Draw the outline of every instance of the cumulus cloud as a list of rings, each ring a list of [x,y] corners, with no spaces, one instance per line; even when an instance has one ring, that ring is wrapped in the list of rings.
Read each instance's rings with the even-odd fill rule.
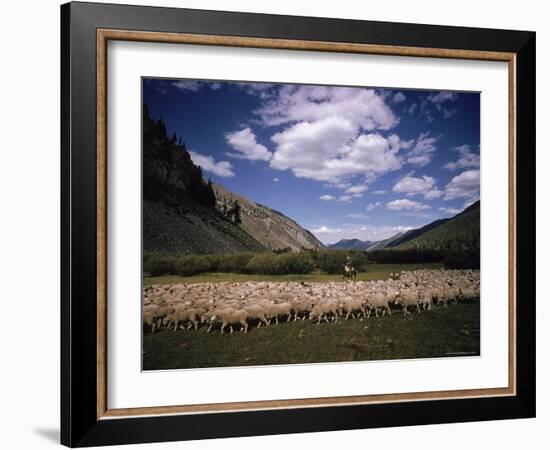
[[[311,230],[314,233],[324,234],[327,233],[334,233],[342,231],[340,228],[333,228],[325,226],[321,226],[321,227]]]
[[[402,163],[398,155],[399,150],[408,145],[393,134],[385,138],[378,133],[362,134],[356,137],[357,129],[350,121],[344,118],[335,116],[312,122],[301,122],[291,126],[271,137],[276,146],[271,163],[272,168],[280,170],[291,170],[297,177],[306,178],[338,184],[342,184],[346,177],[357,175],[367,176],[371,181],[377,175],[401,168]]]
[[[351,202],[351,200],[356,196],[354,195],[343,195],[339,197],[338,197],[337,201],[339,202],[343,202],[347,203]],[[361,196],[361,194],[358,195]]]
[[[455,215],[461,212],[461,210],[456,208],[448,207],[440,207],[439,210],[447,214]]]
[[[383,190],[374,190],[376,191],[372,191],[372,194],[378,195],[382,195],[387,193],[389,191]]]
[[[443,191],[439,190],[436,186],[436,180],[432,177],[428,176],[414,177],[412,171],[399,180],[394,186],[392,190],[398,193],[404,193],[408,196],[414,196],[412,195],[422,194],[425,199],[429,200],[441,197],[443,195]]]
[[[477,154],[472,152],[470,145],[462,145],[453,148],[452,150],[459,153],[459,157],[457,161],[451,162],[444,165],[444,168],[451,170],[454,170],[458,168],[467,168],[471,167],[475,168],[479,168],[480,164],[480,156]]]
[[[435,178],[428,176],[414,177],[412,173],[409,173],[398,181],[393,187],[392,191],[400,193],[412,194],[423,193],[430,190],[434,187],[435,183]]]
[[[450,91],[439,91],[441,92],[431,94],[426,98],[432,103],[440,105],[441,104],[449,101],[454,102],[458,97],[459,96],[455,93]]]
[[[407,162],[412,165],[418,167],[423,167],[430,163],[434,157],[437,147],[435,145],[440,138],[431,136],[429,132],[421,133],[416,140],[412,149],[407,155]]]
[[[423,194],[425,199],[428,200],[432,200],[438,198],[440,198],[444,193],[444,191],[437,189],[439,188],[435,188],[428,191]]]
[[[392,102],[396,104],[405,101],[406,97],[403,92],[398,92],[393,96],[392,101]]]
[[[321,196],[320,195],[319,199],[325,201],[331,201],[336,199],[336,197],[332,195],[328,194],[326,194]]]
[[[447,108],[446,103],[451,103],[457,100],[458,94],[453,92],[447,91],[439,91],[441,92],[430,94],[427,98],[428,101],[435,105],[436,109],[442,113],[445,120],[455,115],[458,110],[456,108],[448,107]]]
[[[430,209],[430,206],[417,201],[413,201],[409,199],[398,199],[389,202],[385,205],[388,209],[398,211],[402,210],[411,211],[418,211],[423,210]]]
[[[280,182],[280,179],[276,177],[272,179],[274,180],[272,181],[276,182]]]
[[[366,205],[366,209],[367,211],[371,211],[377,208],[381,205],[381,202],[377,201],[378,202],[371,203]]]
[[[450,200],[459,198],[463,198],[473,202],[479,198],[480,184],[480,170],[468,170],[452,178],[450,182],[446,185],[445,190],[444,200]]]
[[[338,117],[346,119],[355,127],[370,131],[377,129],[388,130],[397,125],[398,119],[384,101],[384,97],[372,89],[351,88],[341,87],[284,85],[255,111],[265,125],[272,126],[305,121],[312,122],[332,117]]]
[[[350,187],[345,190],[345,193],[350,194],[361,194],[367,190],[368,189],[367,186],[361,185],[357,185]]]
[[[209,172],[221,177],[231,177],[236,176],[232,170],[232,166],[230,162],[226,161],[220,161],[216,162],[213,157],[208,155],[204,155],[191,151],[189,151],[191,158],[194,163],[202,168],[202,170]]]
[[[213,90],[217,90],[222,87],[222,83],[218,82],[213,82],[194,80],[179,80],[171,83],[173,87],[174,87],[182,91],[188,91],[197,92],[204,87],[208,87]]]
[[[189,91],[196,92],[201,89],[202,85],[202,83],[198,81],[190,80],[179,80],[172,83],[172,86],[182,91]]]
[[[239,131],[231,132],[225,135],[226,142],[239,153],[229,153],[229,156],[250,160],[259,160],[268,161],[272,158],[272,154],[267,149],[264,145],[260,144],[256,141],[256,136],[249,127],[247,127]]]

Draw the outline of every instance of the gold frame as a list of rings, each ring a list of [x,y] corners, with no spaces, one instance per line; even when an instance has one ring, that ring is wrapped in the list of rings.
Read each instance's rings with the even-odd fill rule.
[[[214,413],[257,410],[336,406],[413,401],[508,396],[516,396],[516,298],[515,294],[516,278],[516,165],[515,161],[516,149],[515,139],[516,119],[516,57],[515,53],[362,44],[237,37],[231,36],[169,33],[106,29],[97,29],[97,36],[97,281],[97,419],[176,414]],[[106,289],[107,271],[107,187],[107,44],[108,40],[113,40],[261,48],[389,55],[394,56],[427,57],[499,61],[508,63],[509,83],[509,147],[508,151],[509,195],[509,230],[508,234],[509,256],[509,294],[508,387],[497,388],[439,391],[408,393],[259,401],[152,407],[107,409],[107,293]]]

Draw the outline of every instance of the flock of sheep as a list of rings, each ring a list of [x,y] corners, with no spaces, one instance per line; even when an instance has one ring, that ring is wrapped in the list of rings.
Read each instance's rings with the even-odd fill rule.
[[[277,282],[211,283],[161,285],[146,286],[143,290],[143,325],[152,332],[163,327],[169,327],[175,331],[179,328],[198,328],[203,324],[207,326],[207,332],[218,326],[222,335],[228,327],[232,334],[235,326],[240,326],[241,331],[246,333],[251,325],[262,325],[278,324],[280,320],[311,320],[318,324],[322,321],[337,322],[339,317],[349,318],[377,316],[392,313],[392,306],[401,308],[406,318],[412,311],[430,310],[433,304],[445,304],[466,300],[480,300],[480,270],[416,270],[392,274],[388,280],[373,281],[313,283],[297,282]]]

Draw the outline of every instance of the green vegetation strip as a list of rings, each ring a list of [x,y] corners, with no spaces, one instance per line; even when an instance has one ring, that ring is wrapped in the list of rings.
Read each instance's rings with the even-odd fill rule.
[[[463,303],[456,305],[438,306],[407,318],[397,309],[392,315],[377,318],[341,320],[336,324],[323,322],[319,326],[308,321],[282,322],[277,326],[253,327],[247,335],[236,331],[232,334],[219,335],[219,330],[207,334],[204,326],[197,331],[179,329],[175,332],[164,329],[155,334],[145,333],[143,340],[143,367],[146,370],[195,368],[281,364],[380,360],[463,356],[479,356],[480,342],[479,332],[480,326],[479,303]]]
[[[218,272],[188,276],[166,275],[153,277],[149,276],[144,277],[144,285],[159,284],[194,283],[219,282],[271,281],[280,282],[290,281],[319,282],[342,281],[342,275],[338,274],[329,274],[318,270],[308,274],[268,275],[247,274]],[[438,269],[444,266],[440,263],[421,263],[417,264],[369,264],[364,268],[367,270],[358,273],[357,281],[380,280],[384,280],[388,278],[391,273],[398,272],[405,270],[430,269]]]

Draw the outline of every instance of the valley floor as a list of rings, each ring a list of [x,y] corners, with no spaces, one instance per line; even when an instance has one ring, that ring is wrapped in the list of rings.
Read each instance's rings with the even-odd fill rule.
[[[208,273],[186,277],[169,275],[154,277],[145,276],[143,282],[144,286],[155,284],[197,283],[214,282],[235,282],[258,281],[273,281],[277,282],[290,281],[319,282],[342,281],[342,275],[338,274],[329,274],[319,271],[315,271],[309,274],[287,275],[257,275],[233,273]],[[357,281],[380,280],[384,280],[388,278],[391,273],[398,272],[405,270],[407,271],[419,269],[437,269],[442,267],[442,263],[420,263],[416,264],[369,264],[366,271],[358,272]]]
[[[475,356],[480,354],[480,302],[465,302],[446,306],[435,306],[429,311],[416,312],[406,318],[397,308],[391,316],[371,317],[367,319],[341,319],[336,323],[313,324],[309,321],[283,322],[276,326],[253,328],[246,334],[237,332],[220,336],[219,331],[207,333],[205,326],[196,331],[179,329],[175,332],[165,329],[153,334],[145,333],[143,337],[143,370],[150,370],[262,365],[271,364],[288,364],[445,357],[462,356]]]

